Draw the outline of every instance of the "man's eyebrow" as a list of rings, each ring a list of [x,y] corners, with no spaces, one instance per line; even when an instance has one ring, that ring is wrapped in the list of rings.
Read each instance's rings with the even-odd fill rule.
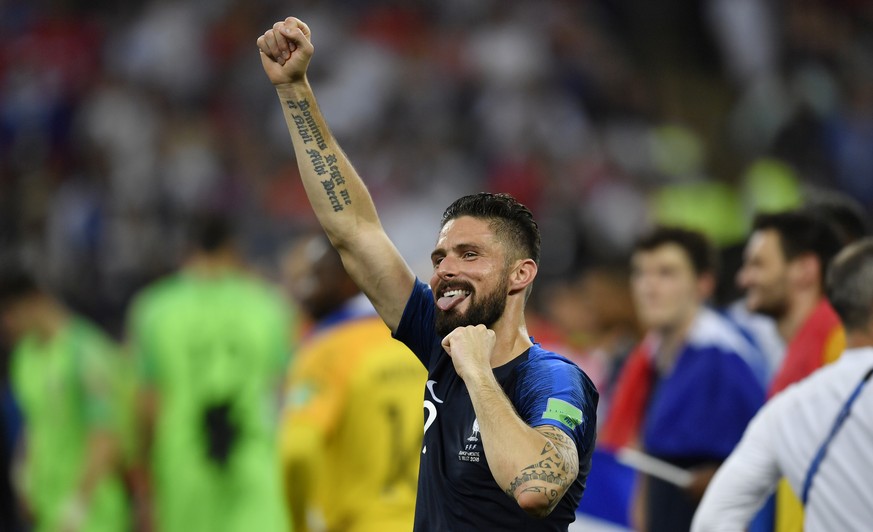
[[[457,252],[461,252],[470,250],[475,251],[479,251],[483,248],[481,245],[473,243],[459,243],[452,247],[451,249]],[[433,260],[436,258],[445,256],[447,254],[445,248],[436,248],[431,254],[431,259]]]

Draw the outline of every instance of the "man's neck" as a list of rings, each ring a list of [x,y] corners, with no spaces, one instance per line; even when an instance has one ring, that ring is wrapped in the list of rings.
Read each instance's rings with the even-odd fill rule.
[[[822,295],[818,290],[814,291],[801,291],[795,293],[789,306],[785,314],[776,321],[777,329],[782,339],[787,343],[791,341],[821,301]]]
[[[846,330],[846,349],[855,349],[869,347],[873,347],[873,325],[866,330]]]
[[[657,365],[662,372],[671,370],[681,349],[685,344],[687,340],[694,322],[701,309],[699,307],[696,311],[687,316],[681,321],[671,326],[660,328],[656,331],[660,341],[657,349],[656,360]]]
[[[490,367],[495,368],[503,365],[522,354],[533,345],[529,336],[523,314],[511,310],[508,304],[504,315],[494,326],[496,340]]]
[[[69,320],[69,316],[66,310],[59,304],[53,301],[47,300],[38,303],[40,307],[36,313],[33,325],[33,330],[42,343],[52,340],[65,327]]]
[[[223,249],[216,252],[210,253],[196,253],[188,259],[185,265],[186,270],[200,276],[210,276],[223,275],[230,272],[238,271],[241,265],[237,255],[233,250],[227,249]]]

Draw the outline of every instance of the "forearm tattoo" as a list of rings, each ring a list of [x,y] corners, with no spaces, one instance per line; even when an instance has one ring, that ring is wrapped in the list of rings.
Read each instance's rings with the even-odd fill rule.
[[[300,139],[307,148],[305,151],[308,156],[310,165],[316,175],[322,177],[321,184],[334,212],[344,211],[344,206],[351,205],[352,199],[348,189],[344,187],[346,181],[339,168],[337,155],[328,151],[328,147],[317,121],[311,114],[311,104],[307,99],[295,100],[285,100],[285,102]]]
[[[563,432],[558,429],[549,427],[537,430],[548,439],[541,452],[540,460],[522,469],[521,473],[510,484],[506,491],[507,495],[515,499],[522,493],[540,493],[545,497],[548,503],[548,509],[545,513],[550,512],[559,501],[561,496],[575,480],[578,474],[578,455],[572,440]],[[518,488],[532,480],[537,480],[549,484],[545,486],[530,486],[523,489],[517,494]]]

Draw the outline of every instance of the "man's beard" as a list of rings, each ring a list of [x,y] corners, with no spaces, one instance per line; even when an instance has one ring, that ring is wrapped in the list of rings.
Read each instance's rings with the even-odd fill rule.
[[[788,305],[787,298],[783,292],[774,294],[772,289],[769,291],[759,295],[757,305],[752,309],[747,303],[746,308],[751,312],[759,314],[778,320],[787,314],[788,310]]]
[[[785,301],[779,300],[781,301],[769,302],[762,302],[753,309],[746,307],[749,311],[766,316],[775,320],[779,320],[786,315],[788,311],[788,307]]]
[[[435,328],[438,335],[443,338],[459,327],[482,324],[491,329],[504,313],[507,299],[508,284],[505,278],[493,291],[482,296],[480,301],[475,300],[477,295],[474,291],[468,298],[470,299],[467,311],[463,314],[456,309],[445,311],[436,308],[435,319]],[[443,292],[442,287],[437,292]]]

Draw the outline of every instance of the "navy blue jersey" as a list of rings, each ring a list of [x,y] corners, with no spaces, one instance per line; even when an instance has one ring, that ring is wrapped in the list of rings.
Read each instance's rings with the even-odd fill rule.
[[[430,287],[417,280],[394,337],[406,344],[426,366],[429,374],[424,398],[425,430],[420,466],[415,517],[415,531],[565,531],[575,518],[575,512],[583,493],[594,447],[598,394],[590,380],[574,363],[536,345],[506,364],[494,369],[494,374],[520,417],[531,427],[550,425],[561,429],[575,441],[579,455],[579,475],[552,513],[545,519],[530,518],[499,486],[490,472],[482,443],[475,411],[465,384],[455,371],[450,357],[441,347],[442,338],[434,331],[435,304]]]

